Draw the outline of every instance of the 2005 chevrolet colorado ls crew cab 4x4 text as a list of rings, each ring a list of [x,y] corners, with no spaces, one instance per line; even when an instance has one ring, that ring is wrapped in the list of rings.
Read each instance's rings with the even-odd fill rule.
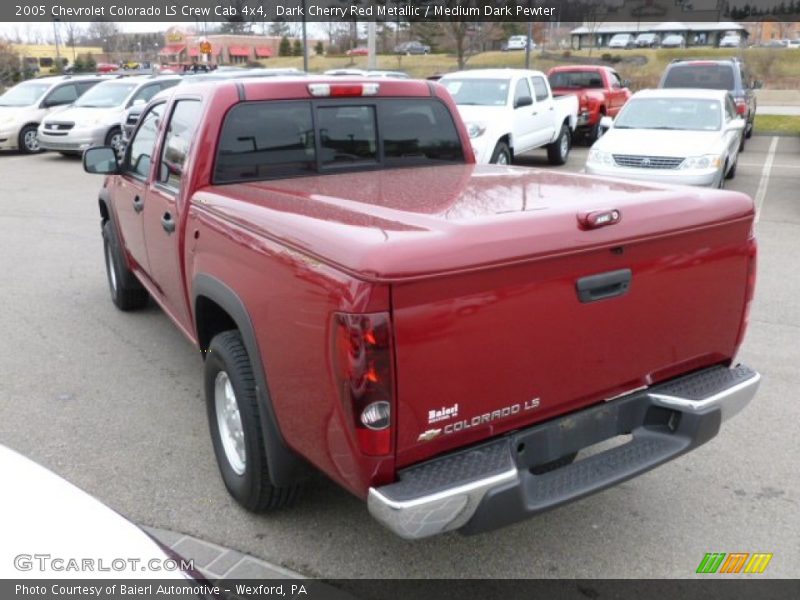
[[[744,335],[755,278],[754,202],[744,194],[638,183],[498,165],[476,165],[465,128],[445,87],[426,81],[287,77],[268,80],[233,80],[181,86],[147,106],[122,159],[105,146],[84,153],[86,171],[107,174],[98,198],[112,301],[123,311],[141,307],[152,297],[202,353],[210,432],[224,484],[240,504],[255,511],[288,504],[311,465],[365,500],[373,517],[404,538],[419,538],[454,529],[477,532],[505,525],[631,478],[706,442],[755,395],[760,375],[733,360]],[[628,443],[575,460],[581,449],[626,434]]]

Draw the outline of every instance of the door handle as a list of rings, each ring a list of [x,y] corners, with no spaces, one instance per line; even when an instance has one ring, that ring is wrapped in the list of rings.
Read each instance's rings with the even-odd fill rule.
[[[549,108],[550,111],[553,111],[554,109],[553,105],[552,107],[551,105]]]
[[[144,207],[144,202],[138,195],[134,197],[133,202],[133,207],[136,213],[141,213]]]
[[[161,219],[161,223],[164,230],[168,233],[173,233],[175,230],[175,222],[172,217],[172,216],[169,212],[165,212]]]
[[[533,111],[532,114],[532,116],[534,116],[538,115],[538,111]]]
[[[627,293],[631,284],[632,272],[629,268],[620,270],[584,277],[576,281],[576,292],[581,303],[587,303],[623,295]]]

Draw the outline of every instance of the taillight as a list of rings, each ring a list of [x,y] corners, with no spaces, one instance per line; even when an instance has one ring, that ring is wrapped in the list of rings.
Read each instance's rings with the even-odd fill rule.
[[[747,104],[745,99],[736,99],[735,101],[737,114],[744,116],[747,112]]]
[[[757,243],[755,237],[751,237],[748,242],[748,261],[745,296],[745,304],[739,330],[736,341],[736,349],[740,346],[743,341],[749,322],[749,316],[755,290],[757,270]]]
[[[355,431],[360,450],[367,455],[385,455],[390,453],[392,441],[392,415],[393,397],[391,342],[391,327],[388,313],[353,314],[338,313],[334,316],[333,349],[334,373],[345,413]]]

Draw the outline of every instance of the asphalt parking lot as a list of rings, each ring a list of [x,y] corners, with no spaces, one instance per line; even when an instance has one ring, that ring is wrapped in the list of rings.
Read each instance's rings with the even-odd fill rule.
[[[405,542],[372,521],[364,504],[321,476],[314,479],[296,508],[269,515],[249,515],[228,496],[218,475],[208,431],[200,382],[200,356],[156,307],[130,314],[116,310],[108,297],[96,201],[100,178],[84,174],[78,161],[50,153],[31,156],[0,154],[0,270],[3,274],[0,358],[0,442],[38,461],[138,523],[188,533],[315,577],[587,577],[691,577],[706,552],[770,552],[775,555],[763,577],[797,577],[800,560],[800,495],[798,427],[800,420],[800,267],[800,138],[755,137],[749,141],[729,188],[750,194],[758,202],[760,255],[757,295],[741,359],[763,372],[763,385],[754,403],[709,444],[688,455],[622,485],[506,529],[470,538],[454,533],[418,542]],[[581,169],[588,149],[575,147],[566,170]],[[542,152],[520,159],[525,166],[547,166]]]

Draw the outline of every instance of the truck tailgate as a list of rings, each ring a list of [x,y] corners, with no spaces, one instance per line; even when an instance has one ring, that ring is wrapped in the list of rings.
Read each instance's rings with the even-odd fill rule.
[[[659,234],[639,235],[647,214],[659,214],[656,206],[626,204],[621,222],[596,232],[579,229],[574,207],[543,219],[550,241],[558,231],[564,243],[536,247],[527,260],[392,284],[392,305],[395,334],[398,408],[396,445],[398,468],[453,449],[591,405],[682,373],[730,360],[736,350],[745,303],[749,264],[755,248],[751,236],[752,213],[715,221],[707,203],[685,204],[681,217],[695,225]],[[537,238],[536,215],[529,215],[532,248]],[[589,247],[577,242],[594,235],[606,241]],[[580,293],[586,286],[595,288],[597,300]],[[730,199],[741,205],[741,196]]]

